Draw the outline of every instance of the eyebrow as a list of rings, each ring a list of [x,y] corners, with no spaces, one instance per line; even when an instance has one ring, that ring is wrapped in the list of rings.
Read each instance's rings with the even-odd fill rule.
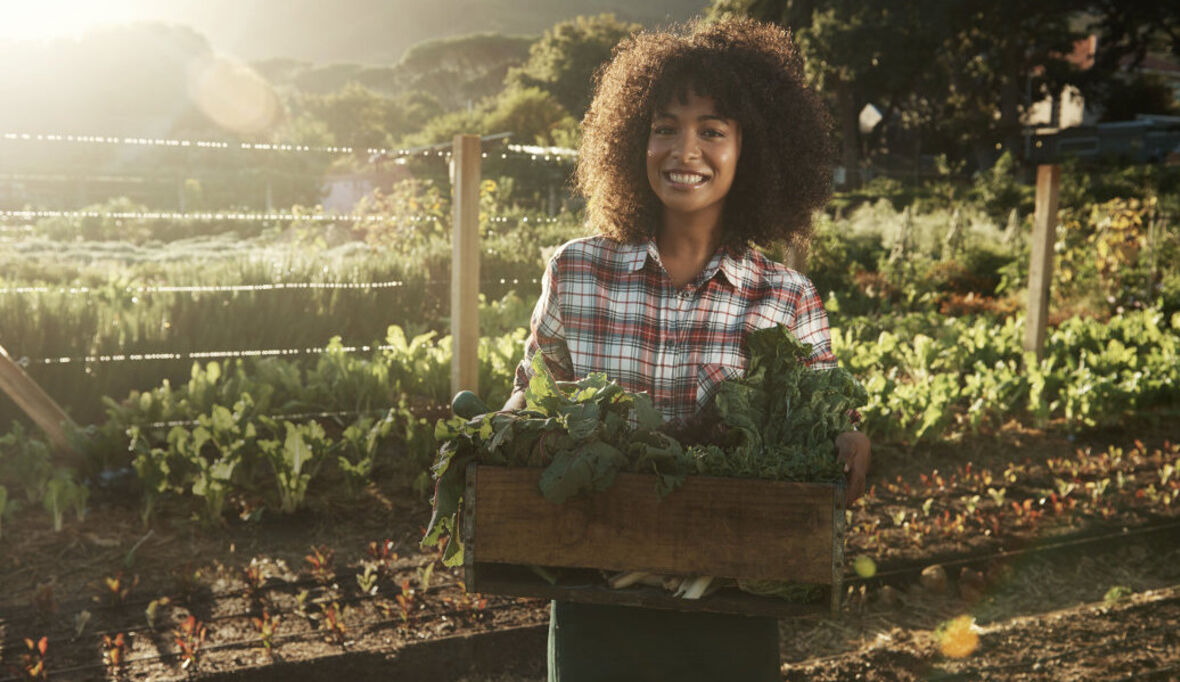
[[[725,117],[718,114],[706,114],[698,117],[698,120],[715,120],[727,124],[731,121]],[[653,118],[659,119],[662,118],[676,119],[676,117],[667,112],[661,111],[657,111]]]

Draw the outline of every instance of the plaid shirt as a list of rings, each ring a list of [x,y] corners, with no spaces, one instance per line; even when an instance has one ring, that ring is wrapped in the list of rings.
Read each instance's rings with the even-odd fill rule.
[[[748,247],[735,256],[720,248],[696,279],[677,291],[662,264],[655,243],[626,244],[598,236],[569,241],[554,252],[543,277],[541,294],[531,318],[531,334],[525,344],[524,358],[516,370],[515,387],[523,391],[530,379],[532,357],[539,349],[551,373],[559,380],[570,380],[601,371],[631,392],[647,391],[666,419],[687,419],[708,404],[720,381],[741,376],[749,360],[742,343],[748,332],[785,323],[800,341],[814,346],[808,365],[819,370],[837,367],[832,353],[827,315],[811,281]]]

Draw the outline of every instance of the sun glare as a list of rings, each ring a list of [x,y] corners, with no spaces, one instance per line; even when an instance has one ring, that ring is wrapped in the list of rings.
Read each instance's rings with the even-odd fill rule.
[[[129,1],[61,0],[0,0],[0,39],[11,40],[39,40],[78,35],[88,30],[105,25],[124,23],[144,19]]]

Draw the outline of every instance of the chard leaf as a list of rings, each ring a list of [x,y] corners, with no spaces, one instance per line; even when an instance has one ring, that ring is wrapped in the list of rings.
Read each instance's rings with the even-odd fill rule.
[[[575,450],[564,450],[554,455],[551,463],[545,470],[540,479],[540,488],[544,497],[551,502],[561,504],[581,491],[592,489],[593,470],[588,459],[579,456]]]
[[[594,435],[598,428],[600,411],[597,403],[575,403],[561,409],[559,419],[566,429],[570,437],[576,441],[585,440]]]

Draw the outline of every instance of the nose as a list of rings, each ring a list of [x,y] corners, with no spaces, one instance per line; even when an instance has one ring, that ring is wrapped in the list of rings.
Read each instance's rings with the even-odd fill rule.
[[[699,158],[700,154],[700,147],[696,140],[695,135],[689,134],[682,134],[677,141],[675,146],[672,151],[672,155],[682,160]]]

